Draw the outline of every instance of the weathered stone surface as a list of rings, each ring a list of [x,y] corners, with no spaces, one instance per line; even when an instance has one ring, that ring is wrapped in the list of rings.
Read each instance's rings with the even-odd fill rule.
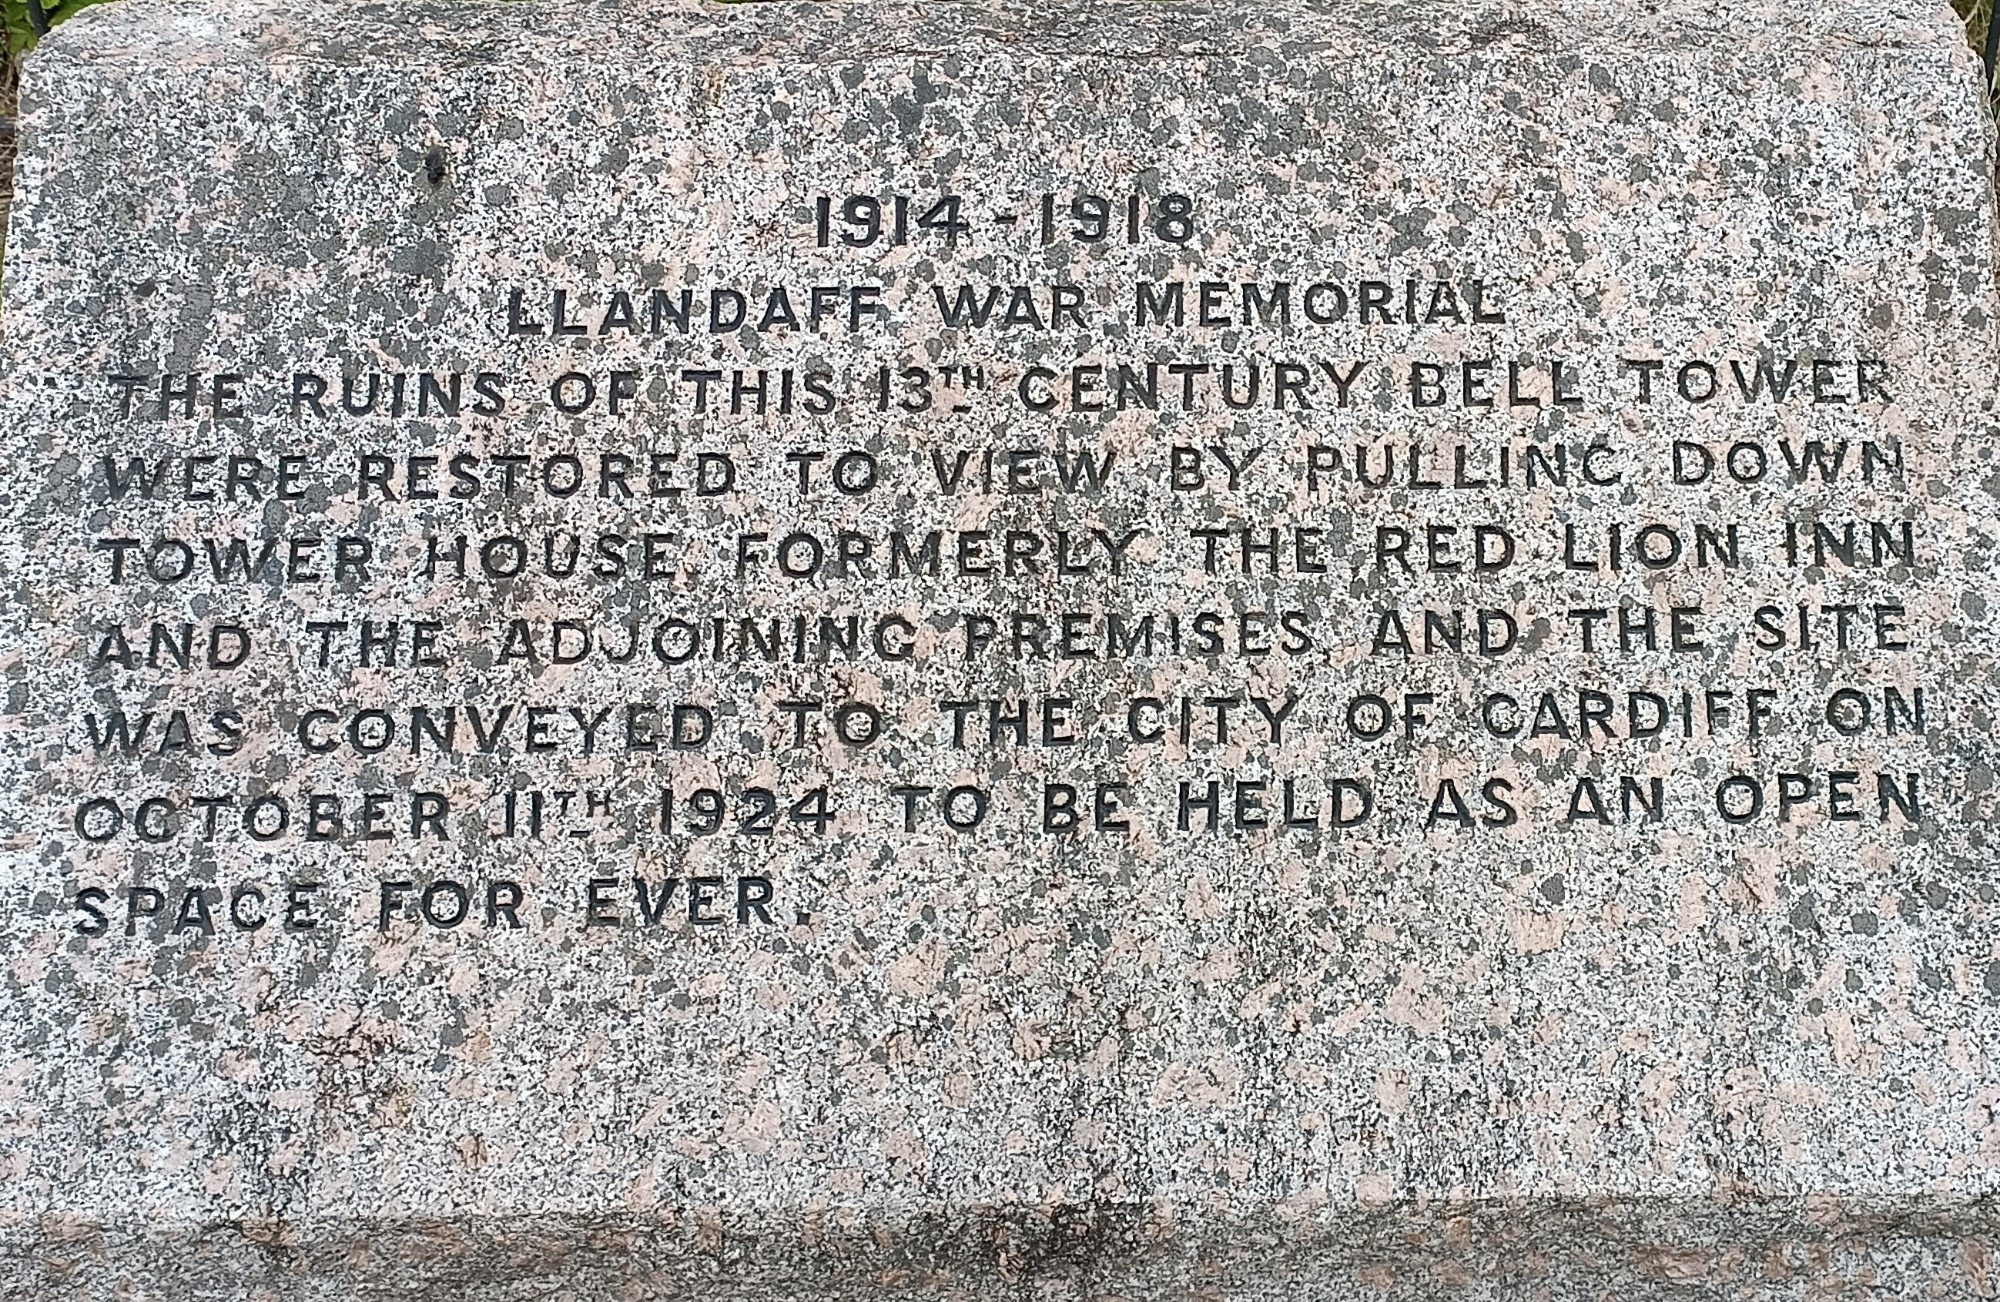
[[[128,4],[82,14],[33,57],[7,261],[0,817],[6,1056],[0,1074],[0,1290],[10,1297],[1974,1297],[1995,1291],[2000,961],[1988,834],[1995,798],[1992,143],[1974,64],[1944,7],[1536,3],[1471,10],[1370,5],[831,6]],[[960,286],[1002,286],[986,326],[942,321]],[[1178,282],[1182,323],[1138,320],[1139,287]],[[938,794],[962,785],[990,802],[978,826],[948,826]],[[134,457],[167,469],[156,493],[112,491]],[[632,878],[681,884],[645,926]],[[649,314],[688,289],[689,331]],[[764,370],[770,411],[731,386]]]

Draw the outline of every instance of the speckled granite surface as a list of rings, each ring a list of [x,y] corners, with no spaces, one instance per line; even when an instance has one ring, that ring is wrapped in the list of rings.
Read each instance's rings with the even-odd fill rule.
[[[1972,58],[1943,6],[1529,3],[1467,7],[1255,5],[118,4],[66,23],[30,62],[5,282],[0,637],[0,1296],[11,1298],[1974,1298],[2000,1291],[2000,950],[1993,856],[1996,613],[1992,145]]]

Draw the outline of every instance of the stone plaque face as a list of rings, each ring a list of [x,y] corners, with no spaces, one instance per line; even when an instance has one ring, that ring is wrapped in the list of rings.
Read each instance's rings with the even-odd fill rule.
[[[860,7],[129,5],[64,26],[30,64],[6,284],[4,529],[0,1181],[10,1296],[295,1296],[764,1295],[1278,1296],[1536,1287],[1563,1298],[1705,1280],[1753,1297],[1884,1277],[1987,1290],[2000,1139],[1993,870],[1995,647],[1991,137],[1972,59],[1941,8],[1630,12],[1540,1],[1500,16],[1336,6]]]

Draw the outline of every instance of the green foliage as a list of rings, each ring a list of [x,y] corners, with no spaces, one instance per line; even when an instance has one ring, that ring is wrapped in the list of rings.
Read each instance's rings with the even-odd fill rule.
[[[8,57],[11,61],[33,48],[41,33],[78,10],[104,0],[0,0],[0,16],[4,16]]]

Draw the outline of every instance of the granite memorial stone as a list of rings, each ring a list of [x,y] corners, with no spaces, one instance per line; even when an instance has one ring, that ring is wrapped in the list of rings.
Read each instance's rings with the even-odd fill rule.
[[[1992,841],[2000,722],[1993,140],[1975,59],[1943,5],[1666,3],[691,4],[137,0],[80,14],[29,60],[4,287],[0,798],[0,1294],[10,1298],[1972,1298],[2000,1291],[2000,947]]]

